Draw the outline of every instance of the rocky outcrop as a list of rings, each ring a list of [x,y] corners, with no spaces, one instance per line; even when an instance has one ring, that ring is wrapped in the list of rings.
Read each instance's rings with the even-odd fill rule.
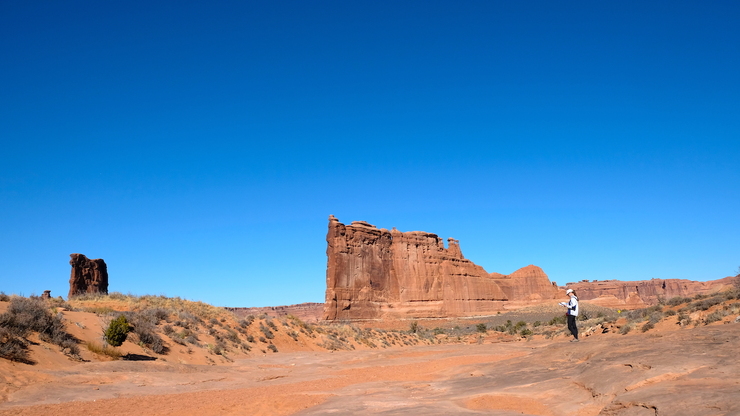
[[[437,235],[425,232],[403,232],[378,228],[364,221],[356,221],[346,226],[330,215],[327,237],[327,286],[324,318],[328,320],[349,319],[446,317],[476,316],[494,313],[508,308],[557,297],[560,292],[538,266],[528,266],[509,275],[489,274],[483,268],[464,258],[458,242],[450,237],[447,248]]]
[[[70,288],[68,296],[70,298],[78,295],[85,294],[99,293],[104,294],[108,294],[108,279],[107,266],[103,259],[88,259],[84,254],[71,254],[70,264],[72,267],[70,281],[69,280]]]
[[[583,281],[575,283],[567,283],[566,287],[574,289],[580,300],[606,307],[628,309],[636,309],[656,305],[662,300],[668,300],[675,297],[691,297],[699,294],[706,295],[729,289],[735,280],[732,276],[723,279],[701,282],[682,279],[654,279],[642,281],[620,281],[616,280],[592,281]]]

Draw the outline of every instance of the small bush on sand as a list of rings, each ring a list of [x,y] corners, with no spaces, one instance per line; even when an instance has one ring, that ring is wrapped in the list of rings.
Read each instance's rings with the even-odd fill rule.
[[[114,347],[121,346],[126,339],[127,339],[130,328],[128,321],[124,315],[120,315],[119,317],[111,321],[108,327],[104,332],[104,339],[107,344]]]
[[[487,332],[487,328],[485,323],[480,323],[476,325],[477,332],[481,333],[485,333]]]

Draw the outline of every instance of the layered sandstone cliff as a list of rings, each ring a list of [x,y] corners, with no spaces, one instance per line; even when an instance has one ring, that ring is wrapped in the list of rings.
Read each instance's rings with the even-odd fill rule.
[[[69,298],[77,295],[97,293],[108,294],[108,277],[107,266],[103,259],[88,259],[84,254],[71,254],[70,264],[72,267],[70,281],[69,280],[70,287],[68,295]]]
[[[424,232],[403,232],[378,228],[360,220],[346,226],[330,215],[327,239],[327,286],[324,318],[328,320],[349,319],[446,317],[474,316],[494,313],[508,308],[556,298],[559,292],[541,269],[535,266],[528,266],[509,275],[489,274],[481,267],[463,257],[458,240],[448,239],[448,248],[437,235]]]
[[[728,277],[723,279],[703,282],[680,279],[654,279],[642,281],[625,281],[611,280],[569,283],[566,286],[575,290],[580,300],[606,307],[628,309],[636,309],[656,305],[662,300],[668,300],[675,297],[690,297],[700,294],[706,295],[722,291],[730,288],[734,282],[735,277]]]

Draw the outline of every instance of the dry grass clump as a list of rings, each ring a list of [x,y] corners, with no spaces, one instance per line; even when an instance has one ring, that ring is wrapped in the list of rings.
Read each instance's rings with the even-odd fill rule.
[[[84,308],[91,303],[103,303],[108,307],[115,310],[141,311],[150,310],[162,310],[169,314],[176,314],[185,312],[196,317],[201,321],[207,321],[211,319],[224,320],[234,320],[233,314],[223,308],[217,307],[198,301],[193,301],[182,299],[178,297],[172,297],[149,295],[138,296],[131,294],[124,295],[118,292],[113,292],[107,295],[103,294],[85,294],[73,297],[69,303],[80,308]]]
[[[103,355],[115,359],[119,359],[122,355],[120,351],[112,347],[107,345],[103,346],[95,342],[89,341],[86,344],[86,348],[90,351],[96,354]]]

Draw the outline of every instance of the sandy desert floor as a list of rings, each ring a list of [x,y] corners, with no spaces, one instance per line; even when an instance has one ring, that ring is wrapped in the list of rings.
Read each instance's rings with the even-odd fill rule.
[[[54,369],[34,368],[24,372],[15,371],[13,377],[25,377],[25,387],[11,392],[0,406],[0,415],[360,415],[465,415],[470,414],[507,415],[618,415],[622,416],[659,415],[740,415],[740,348],[739,344],[740,324],[725,324],[653,333],[589,337],[576,344],[561,339],[483,344],[454,344],[346,352],[298,352],[274,354],[218,366],[126,361],[79,363]],[[1,370],[10,375],[13,364],[7,363]]]

